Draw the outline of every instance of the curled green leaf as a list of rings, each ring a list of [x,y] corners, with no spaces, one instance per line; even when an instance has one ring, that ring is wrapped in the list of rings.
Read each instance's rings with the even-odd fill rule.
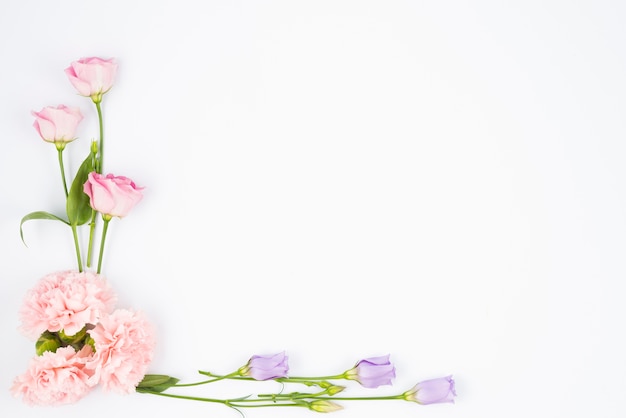
[[[23,217],[20,223],[20,236],[24,244],[26,245],[24,238],[23,231],[23,227],[22,229],[24,223],[30,220],[40,219],[49,220],[54,220],[62,222],[67,225],[71,225],[68,221],[50,213],[43,211],[36,211],[29,214]]]

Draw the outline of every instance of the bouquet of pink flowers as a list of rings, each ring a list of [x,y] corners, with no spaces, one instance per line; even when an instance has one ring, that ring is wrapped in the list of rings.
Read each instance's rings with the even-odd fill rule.
[[[142,198],[142,190],[130,178],[103,173],[104,137],[102,109],[101,104],[104,96],[113,86],[118,66],[115,60],[90,57],[73,62],[65,71],[71,83],[82,96],[89,97],[95,106],[99,123],[99,138],[92,141],[89,153],[68,183],[63,152],[67,145],[76,139],[76,128],[83,118],[80,109],[62,105],[46,107],[38,112],[33,112],[35,128],[43,140],[54,145],[57,151],[66,208],[64,216],[42,211],[33,212],[23,217],[20,226],[22,240],[24,223],[31,220],[50,220],[65,223],[72,232],[78,268],[46,275],[26,294],[20,314],[22,332],[35,341],[35,353],[26,372],[16,378],[11,389],[14,395],[31,405],[56,405],[76,402],[99,384],[106,390],[124,394],[136,392],[174,398],[222,404],[235,409],[282,406],[302,407],[319,412],[330,412],[341,409],[341,401],[403,400],[424,404],[455,402],[455,384],[451,376],[422,381],[410,389],[395,395],[379,396],[342,396],[348,385],[341,385],[336,381],[355,381],[365,388],[371,389],[390,384],[395,377],[395,368],[387,355],[363,359],[339,374],[309,377],[292,376],[289,372],[288,357],[284,352],[271,355],[255,355],[234,372],[223,374],[201,371],[202,381],[181,384],[176,377],[160,374],[148,374],[155,344],[154,331],[144,314],[128,309],[116,308],[116,296],[109,282],[101,273],[107,231],[112,218],[124,218]],[[281,384],[280,392],[227,399],[183,395],[184,388],[216,383],[227,379],[242,382],[273,380]],[[80,227],[88,228],[88,242],[86,250],[81,248],[78,231]],[[97,265],[92,265],[97,227],[101,227]],[[285,384],[304,385],[308,391],[284,391]]]

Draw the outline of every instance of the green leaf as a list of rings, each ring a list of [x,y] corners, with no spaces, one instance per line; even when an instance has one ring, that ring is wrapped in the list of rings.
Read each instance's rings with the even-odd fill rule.
[[[93,155],[90,153],[81,165],[72,183],[67,200],[66,209],[70,225],[82,225],[86,223],[91,219],[92,209],[90,205],[89,197],[83,192],[83,186],[87,179],[90,172],[94,171],[93,159]]]
[[[143,380],[137,385],[136,391],[140,393],[161,392],[166,390],[179,382],[179,379],[165,375],[154,375],[150,374],[144,376]]]
[[[22,227],[25,222],[30,220],[39,219],[43,219],[60,221],[70,226],[69,222],[57,216],[44,211],[37,211],[29,214],[23,217],[20,224],[20,236],[24,244],[26,245],[23,234],[23,230]]]
[[[38,356],[41,356],[44,352],[48,351],[55,352],[63,344],[57,339],[56,335],[46,330],[39,338],[35,344],[36,348],[36,352]]]

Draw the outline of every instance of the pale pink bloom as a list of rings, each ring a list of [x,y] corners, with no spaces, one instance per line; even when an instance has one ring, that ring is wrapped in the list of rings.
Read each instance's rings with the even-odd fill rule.
[[[101,317],[111,312],[114,308],[116,297],[108,282],[100,275],[89,271],[81,272],[70,270],[50,274],[42,278],[35,287],[28,291],[19,313],[22,324],[22,331],[31,338],[36,339],[45,331],[57,332],[63,330],[66,335],[71,336],[82,330],[85,325],[97,323]]]
[[[73,86],[76,88],[80,95],[87,97],[91,97],[94,102],[99,103],[102,99],[102,95],[109,91],[113,84],[117,70],[117,64],[114,58],[104,59],[96,57],[88,57],[77,60],[71,63],[69,67],[64,70]]]
[[[100,383],[104,389],[122,393],[129,393],[134,392],[137,385],[143,378],[152,359],[155,343],[153,327],[145,318],[143,314],[123,309],[118,309],[110,315],[103,317],[94,329],[88,331],[95,342],[95,354],[92,361],[86,366],[94,371],[93,384]]]
[[[133,181],[126,177],[109,174],[105,176],[96,172],[90,172],[83,188],[84,193],[88,195],[90,199],[90,206],[95,210],[109,217],[125,217],[130,211],[143,197],[142,191],[143,187],[137,187]]]
[[[33,111],[31,112],[35,119],[33,125],[43,140],[48,142],[64,144],[68,143],[76,139],[75,134],[78,125],[83,118],[79,108],[74,108],[63,105],[55,107],[49,106],[44,108],[38,112]]]
[[[93,352],[89,345],[85,345],[78,353],[71,347],[58,348],[54,353],[49,351],[33,358],[27,371],[22,375],[17,377],[14,381],[11,391],[15,397],[22,396],[24,402],[31,405],[57,405],[73,403],[79,400],[90,391],[93,386],[90,381],[93,372],[84,367]]]

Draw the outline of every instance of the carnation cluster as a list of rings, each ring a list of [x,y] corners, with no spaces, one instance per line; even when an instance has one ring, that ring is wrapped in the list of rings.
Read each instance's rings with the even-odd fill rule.
[[[35,130],[44,142],[53,144],[57,154],[60,174],[60,191],[65,200],[65,213],[61,214],[35,210],[23,217],[20,224],[20,233],[24,241],[24,223],[34,220],[61,222],[67,226],[73,240],[76,265],[75,269],[51,273],[40,279],[26,295],[20,313],[21,331],[35,342],[35,354],[25,372],[16,378],[10,391],[27,404],[41,406],[75,403],[97,386],[121,394],[140,393],[191,401],[220,404],[239,411],[244,408],[281,407],[305,408],[315,412],[327,413],[342,409],[346,401],[408,401],[424,405],[454,402],[456,395],[455,382],[451,375],[421,381],[409,389],[393,395],[380,396],[369,392],[381,386],[392,384],[397,372],[388,354],[361,359],[339,373],[316,376],[300,376],[292,374],[285,352],[252,356],[233,372],[223,374],[200,370],[201,380],[193,382],[181,382],[178,378],[165,374],[148,374],[155,345],[154,328],[141,312],[116,307],[117,298],[109,282],[102,273],[104,249],[110,222],[115,218],[125,218],[143,198],[143,188],[127,177],[104,172],[104,130],[102,104],[104,97],[113,87],[118,67],[115,59],[88,57],[73,62],[64,71],[72,86],[94,105],[99,124],[98,138],[91,141],[84,159],[72,176],[65,169],[64,149],[77,139],[77,128],[84,117],[81,110],[60,104],[33,111]],[[246,388],[242,396],[224,399],[188,391],[226,380],[235,381],[247,386],[259,381],[275,381],[276,392],[255,394]],[[350,386],[355,386],[367,393],[347,394]],[[99,248],[97,263],[93,263],[95,248]],[[84,236],[88,237],[86,246],[82,245]]]
[[[16,378],[11,391],[17,396],[22,396],[25,402],[32,405],[50,405],[74,403],[99,384],[106,390],[122,393],[132,393],[143,378],[152,359],[155,342],[152,327],[142,313],[124,309],[115,309],[116,296],[105,278],[96,273],[70,270],[47,275],[40,280],[36,286],[27,293],[20,314],[23,334],[36,340],[36,355],[31,361],[27,371]]]

